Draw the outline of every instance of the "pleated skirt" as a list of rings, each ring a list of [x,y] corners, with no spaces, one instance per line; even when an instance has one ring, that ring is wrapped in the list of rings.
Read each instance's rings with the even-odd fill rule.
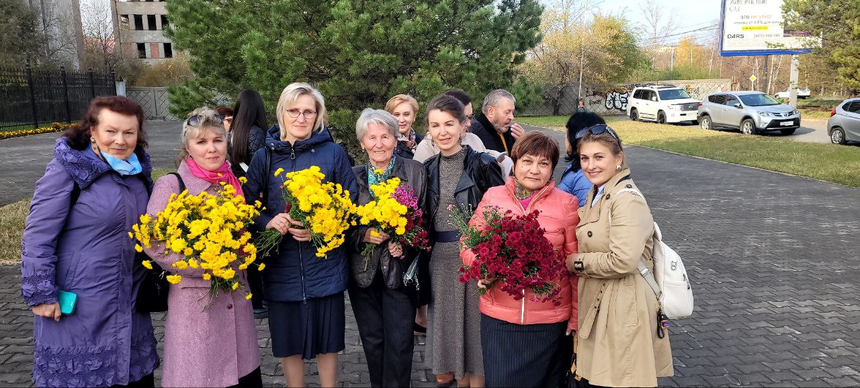
[[[343,292],[320,298],[312,298],[304,302],[268,302],[269,315],[268,317],[271,336],[273,355],[278,358],[300,355],[306,360],[314,359],[318,354],[337,353],[345,348],[345,305]]]

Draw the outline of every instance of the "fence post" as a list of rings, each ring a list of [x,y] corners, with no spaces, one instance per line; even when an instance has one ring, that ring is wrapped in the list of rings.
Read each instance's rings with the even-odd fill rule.
[[[117,95],[116,80],[115,72],[116,71],[112,70],[110,71],[111,81],[113,85],[113,95],[115,96]]]
[[[36,129],[38,128],[38,122],[37,109],[35,99],[35,95],[33,82],[32,75],[32,70],[29,64],[27,64],[26,69],[26,73],[29,91],[30,93],[30,102],[33,119],[33,128]]]
[[[91,67],[88,71],[89,76],[92,98],[93,100],[96,96],[96,92],[94,82],[94,73],[92,68]]]
[[[65,106],[66,120],[67,124],[71,124],[71,117],[69,96],[68,94],[67,75],[65,67],[61,65],[61,73],[63,86],[64,102]]]

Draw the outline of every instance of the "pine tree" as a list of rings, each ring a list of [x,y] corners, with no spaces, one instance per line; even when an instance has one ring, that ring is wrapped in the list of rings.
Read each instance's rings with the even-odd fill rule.
[[[367,107],[381,108],[392,95],[409,92],[423,103],[450,87],[463,88],[476,99],[476,108],[485,93],[496,88],[509,88],[515,95],[534,93],[533,89],[517,77],[514,67],[525,60],[525,52],[540,41],[539,25],[542,9],[537,0],[341,0],[328,1],[308,0],[171,0],[167,6],[173,30],[169,32],[176,47],[190,55],[190,66],[196,77],[181,86],[171,89],[171,112],[179,117],[196,107],[217,102],[220,97],[231,99],[243,88],[256,89],[263,97],[269,112],[273,112],[282,89],[290,83],[300,81],[316,85],[325,97],[331,126],[336,139],[356,146],[354,125],[360,111]],[[517,96],[528,100],[534,96]]]

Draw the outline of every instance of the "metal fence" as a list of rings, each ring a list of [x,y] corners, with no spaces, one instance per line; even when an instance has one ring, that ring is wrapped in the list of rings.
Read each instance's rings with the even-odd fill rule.
[[[166,87],[128,87],[126,91],[127,98],[138,103],[143,108],[145,120],[177,120],[169,112],[170,105],[169,100],[169,94]]]
[[[677,80],[630,83],[607,88],[598,89],[583,85],[582,98],[583,108],[589,111],[603,115],[621,115],[626,114],[627,102],[630,92],[636,87],[652,84],[671,84],[685,89],[692,98],[701,100],[711,93],[725,91],[731,91],[733,86],[730,79],[701,79],[699,80]],[[529,107],[519,114],[525,116],[558,115],[569,116],[577,110],[578,104],[577,94],[579,90],[578,84],[567,84],[569,85],[557,86],[549,85],[544,88],[542,102]]]
[[[34,128],[54,122],[63,122],[70,123],[82,117],[91,100],[97,96],[116,94],[115,77],[113,73],[81,72],[67,71],[62,68],[58,71],[33,70],[28,67],[21,69],[10,69],[0,68],[0,130]]]

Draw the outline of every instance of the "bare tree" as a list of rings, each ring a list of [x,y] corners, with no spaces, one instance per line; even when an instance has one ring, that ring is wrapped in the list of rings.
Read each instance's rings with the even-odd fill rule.
[[[117,38],[118,32],[114,30],[112,16],[110,12],[110,8],[100,7],[90,0],[81,5],[82,17],[82,25],[84,36],[84,43],[87,54],[87,63],[88,67],[96,68],[110,71],[118,68],[122,60]]]
[[[673,9],[669,9],[657,0],[642,0],[639,4],[639,8],[644,20],[640,27],[645,33],[641,38],[640,45],[650,50],[652,55],[652,62],[656,64],[657,49],[665,45],[668,37],[676,24],[676,15]]]
[[[37,14],[37,19],[40,23],[41,32],[45,37],[46,41],[42,48],[44,54],[42,65],[79,65],[83,59],[79,47],[83,46],[82,37],[80,33],[80,11],[76,8],[77,2],[73,1],[66,4],[72,9],[63,9],[57,1],[51,0],[31,0],[30,5]]]

